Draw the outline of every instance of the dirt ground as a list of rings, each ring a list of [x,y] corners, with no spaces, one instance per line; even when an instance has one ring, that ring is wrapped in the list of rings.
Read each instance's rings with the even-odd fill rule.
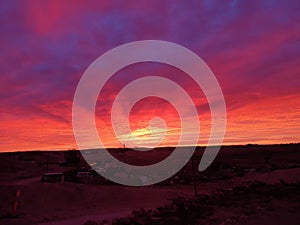
[[[83,225],[87,220],[101,221],[105,219],[109,220],[129,216],[133,210],[144,209],[155,209],[170,203],[170,199],[178,197],[194,198],[194,190],[193,183],[155,185],[144,187],[131,187],[109,184],[103,185],[66,182],[62,183],[41,183],[41,177],[45,170],[46,153],[1,153],[0,158],[0,224],[25,225],[41,224],[46,225]],[[199,174],[198,187],[198,195],[205,194],[213,196],[238,186],[246,186],[258,181],[270,184],[287,184],[300,182],[300,149],[298,144],[289,146],[261,146],[247,146],[224,150],[218,157],[215,162],[205,174]],[[237,202],[236,206],[226,210],[220,208],[214,212],[215,221],[224,221],[219,224],[298,224],[300,212],[299,207],[299,202],[295,202],[290,199],[275,200],[264,204],[272,205],[273,210],[267,211],[256,206],[254,211],[245,217],[241,217],[239,210],[240,206]],[[63,160],[62,154],[56,153],[51,153],[50,162],[48,166],[48,170],[57,172],[71,169],[58,166],[58,162]],[[16,211],[13,210],[16,199],[16,193],[20,192]],[[201,177],[214,177],[215,179],[200,180]],[[248,204],[256,205],[254,200]],[[206,224],[217,224],[212,221]],[[246,147],[246,152],[240,149]],[[184,173],[180,176],[185,177]]]

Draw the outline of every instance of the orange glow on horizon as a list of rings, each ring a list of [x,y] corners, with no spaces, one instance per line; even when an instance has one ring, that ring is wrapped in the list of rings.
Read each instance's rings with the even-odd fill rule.
[[[268,144],[295,143],[299,142],[299,138],[300,110],[294,107],[298,102],[298,98],[286,96],[279,99],[264,99],[248,105],[243,108],[228,111],[227,129],[225,138],[224,145],[229,145],[246,144],[250,143],[255,144]],[[12,115],[7,115],[5,122],[1,123],[1,127],[8,127],[6,134],[1,136],[2,141],[5,145],[2,144],[1,151],[5,152],[10,151],[45,150],[63,150],[77,148],[72,129],[71,123],[59,122],[54,119],[48,118],[33,118],[29,119],[23,118],[17,118]],[[174,118],[168,117],[167,124],[167,138],[162,142],[161,146],[172,146],[177,144],[178,136],[180,132],[180,126],[175,115]],[[139,123],[132,126],[133,134],[143,139],[147,139],[150,133],[148,125],[149,117],[156,115],[162,112],[161,110],[154,111],[150,114],[138,117]],[[122,144],[115,138],[109,122],[105,121],[105,127],[101,126],[102,130],[106,130],[106,135],[101,134],[107,147],[122,147]],[[201,125],[200,132],[200,137],[199,145],[205,145],[209,136],[210,128],[210,124],[209,117],[200,114],[199,117]],[[67,122],[71,120],[71,115],[66,118]],[[69,103],[66,111],[71,110]],[[148,147],[146,145],[138,147]]]

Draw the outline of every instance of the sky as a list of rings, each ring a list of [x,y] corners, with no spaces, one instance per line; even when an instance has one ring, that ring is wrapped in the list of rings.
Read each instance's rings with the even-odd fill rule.
[[[8,1],[0,3],[0,86],[0,151],[53,150],[77,148],[72,126],[72,104],[76,87],[85,71],[94,60],[107,51],[125,43],[142,40],[162,40],[176,43],[190,49],[202,58],[212,70],[222,89],[226,104],[227,116],[227,126],[224,144],[271,144],[300,142],[300,1],[275,1],[271,0],[243,1],[232,0],[224,1],[140,1],[54,1]],[[126,85],[138,78],[145,76],[162,76],[173,80],[184,88],[192,98],[198,113],[200,122],[200,136],[198,144],[206,145],[210,133],[211,121],[210,110],[202,90],[183,72],[165,64],[147,62],[128,66],[119,71],[111,77],[99,95],[95,115],[98,133],[106,147],[120,147],[133,135],[139,138],[138,146],[149,146],[157,134],[164,133],[166,138],[159,145],[164,146],[176,145],[180,134],[180,119],[175,107],[165,100],[153,97],[143,99],[132,108],[129,120],[132,134],[123,133],[121,142],[116,138],[110,120],[111,107],[117,94]],[[166,130],[155,126],[149,131],[149,120],[159,116],[165,120]],[[192,129],[188,132],[198,132]],[[93,143],[96,148],[98,143]]]

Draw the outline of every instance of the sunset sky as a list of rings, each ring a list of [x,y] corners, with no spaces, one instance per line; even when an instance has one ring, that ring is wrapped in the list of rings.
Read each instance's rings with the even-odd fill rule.
[[[141,40],[164,40],[179,44],[193,51],[203,59],[214,73],[222,89],[227,107],[227,127],[224,145],[253,143],[260,144],[300,142],[300,1],[265,1],[261,0],[253,1],[197,1],[135,1],[1,1],[0,8],[1,34],[0,39],[0,100],[1,104],[0,117],[0,151],[44,150],[77,148],[72,127],[72,103],[76,87],[81,77],[90,64],[98,57],[110,49],[129,42]],[[110,111],[114,98],[125,85],[140,77],[147,76],[163,76],[171,79],[183,87],[192,96],[198,112],[201,126],[200,138],[198,144],[206,145],[210,130],[210,111],[201,89],[181,71],[166,65],[151,62],[132,65],[121,70],[112,77],[102,91],[97,103],[96,118],[98,132],[107,147],[122,147],[113,132],[110,121]],[[129,118],[133,134],[140,138],[139,146],[146,146],[150,142],[148,125],[151,118],[158,116],[164,119],[167,127],[165,140],[160,145],[176,145],[180,131],[180,121],[175,108],[169,103],[161,99],[150,97],[135,105]],[[162,132],[158,126],[154,132]]]

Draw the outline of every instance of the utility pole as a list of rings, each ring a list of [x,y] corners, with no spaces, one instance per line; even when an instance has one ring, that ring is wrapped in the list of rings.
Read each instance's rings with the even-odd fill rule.
[[[48,167],[49,163],[49,153],[47,156],[47,167],[46,171],[48,174],[49,169],[49,165]]]
[[[194,191],[195,197],[197,197],[198,193],[197,186],[196,171],[195,170],[194,157],[192,157],[192,167],[193,177]]]

